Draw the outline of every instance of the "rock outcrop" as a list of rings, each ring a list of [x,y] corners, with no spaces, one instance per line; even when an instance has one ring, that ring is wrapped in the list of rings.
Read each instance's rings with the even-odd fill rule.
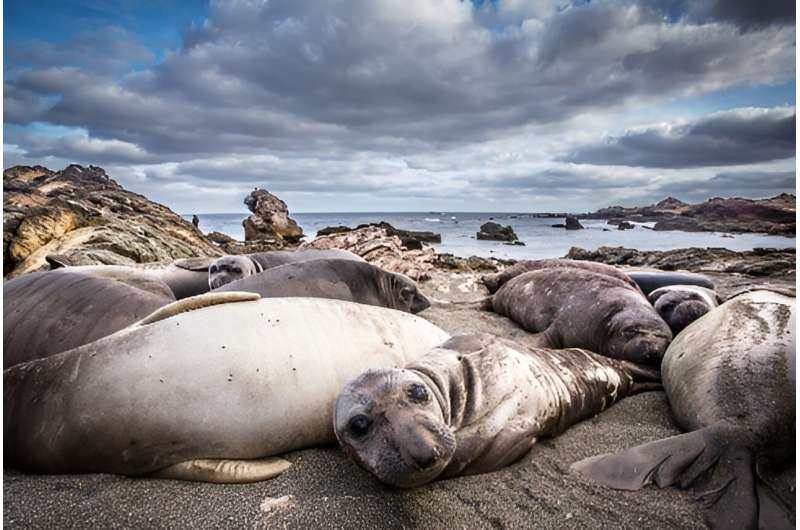
[[[584,229],[583,225],[579,221],[576,217],[572,216],[567,216],[565,219],[565,226],[566,230],[577,230]]]
[[[494,222],[488,222],[481,225],[480,230],[476,235],[477,240],[488,240],[513,242],[518,240],[518,238],[511,226],[503,226]]]
[[[155,203],[140,195],[124,189],[100,167],[71,165],[61,171],[55,172],[41,166],[15,166],[4,171],[3,178],[4,199],[3,234],[4,277],[13,277],[26,272],[49,268],[46,262],[47,255],[58,255],[61,261],[75,265],[114,264],[120,265],[171,260],[190,257],[219,255],[220,251],[191,224],[165,206]]]
[[[722,248],[687,248],[664,251],[642,251],[630,248],[604,246],[592,251],[573,246],[565,257],[571,259],[594,261],[614,265],[649,267],[665,270],[683,270],[725,273],[736,273],[754,276],[783,276],[796,273],[796,256],[795,249],[779,249],[757,248],[752,251],[739,252]]]
[[[272,239],[294,243],[298,242],[304,235],[298,224],[288,216],[288,208],[285,202],[274,195],[263,189],[256,189],[245,198],[244,203],[252,213],[243,222],[245,234],[245,241],[252,241],[264,239]]]
[[[398,229],[389,223],[384,221],[376,223],[363,224],[359,225],[354,229],[346,226],[339,226],[325,227],[317,232],[317,236],[321,236],[347,232],[372,226],[385,229],[388,236],[395,236],[399,237],[403,245],[409,250],[422,250],[424,243],[441,243],[441,234],[429,231],[415,231]]]

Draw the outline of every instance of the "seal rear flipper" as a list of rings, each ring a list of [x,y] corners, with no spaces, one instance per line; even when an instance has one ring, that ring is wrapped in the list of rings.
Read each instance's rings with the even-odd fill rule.
[[[755,478],[752,452],[748,449],[728,443],[728,433],[713,425],[703,429],[653,442],[615,453],[587,458],[573,464],[570,469],[593,481],[616,489],[637,490],[652,483],[661,488],[672,485],[685,489],[693,486],[695,499],[702,502],[706,510],[706,518],[711,528],[729,528],[758,529],[759,505],[755,485]]]
[[[228,484],[236,484],[249,483],[267,480],[278,476],[290,467],[292,463],[280,458],[273,457],[264,459],[250,460],[210,459],[196,459],[178,463],[148,475],[153,478]]]
[[[182,299],[167,305],[155,311],[151,314],[135,324],[133,326],[143,326],[169,318],[176,315],[198,309],[215,305],[237,302],[250,301],[254,301],[261,298],[259,294],[239,291],[231,291],[227,292],[219,292],[207,293]]]

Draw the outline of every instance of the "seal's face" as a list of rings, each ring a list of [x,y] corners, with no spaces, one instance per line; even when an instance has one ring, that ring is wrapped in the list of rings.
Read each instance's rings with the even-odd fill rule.
[[[659,318],[651,312],[644,314],[639,310],[619,312],[611,319],[607,345],[607,353],[610,357],[627,360],[638,364],[659,365],[664,353],[672,339],[672,334],[668,326]]]
[[[249,259],[238,256],[225,256],[213,262],[209,267],[209,285],[210,289],[215,289],[232,282],[246,277],[255,273],[255,269],[252,263]]]
[[[659,297],[654,306],[656,310],[670,327],[673,333],[677,335],[680,331],[712,309],[706,299],[699,293],[691,291],[686,291],[674,290],[666,293]]]
[[[334,413],[334,427],[337,438],[345,452],[384,483],[397,487],[410,488],[432,481],[446,468],[454,453],[456,442],[451,430],[443,418],[441,405],[436,396],[436,391],[417,373],[409,370],[396,369],[392,370],[370,370],[345,386],[338,396]]]
[[[400,274],[396,274],[395,285],[396,295],[399,301],[400,309],[415,314],[420,312],[430,307],[430,302],[426,296],[420,292],[415,283],[408,278]]]

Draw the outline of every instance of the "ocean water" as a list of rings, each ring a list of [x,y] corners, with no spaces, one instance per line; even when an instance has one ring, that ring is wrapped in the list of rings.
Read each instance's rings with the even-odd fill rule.
[[[665,250],[690,247],[717,247],[740,251],[761,247],[795,248],[795,238],[757,234],[729,234],[704,232],[694,233],[678,231],[652,231],[637,225],[634,229],[621,231],[602,220],[581,220],[585,230],[568,231],[563,228],[552,228],[551,224],[564,223],[564,218],[538,218],[521,213],[416,212],[412,213],[377,212],[373,213],[294,213],[290,216],[297,221],[309,239],[313,239],[317,231],[325,227],[342,225],[354,227],[360,224],[385,221],[400,229],[438,232],[442,235],[442,243],[433,245],[437,252],[445,252],[464,257],[471,255],[512,259],[534,259],[564,256],[573,245],[591,250],[603,246],[621,246],[643,250]],[[248,213],[198,214],[202,232],[218,231],[240,240],[244,239],[242,220],[247,217]],[[480,241],[474,238],[481,225],[490,220],[505,225],[511,225],[518,237],[527,246],[512,246],[493,241]]]

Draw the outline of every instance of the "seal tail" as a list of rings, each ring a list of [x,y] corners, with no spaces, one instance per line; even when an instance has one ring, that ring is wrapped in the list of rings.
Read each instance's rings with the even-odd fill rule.
[[[574,463],[570,469],[593,481],[615,489],[638,490],[652,483],[661,488],[673,485],[683,489],[692,488],[695,499],[704,505],[707,524],[714,529],[731,528],[758,529],[760,520],[771,528],[782,528],[781,522],[789,523],[793,529],[793,517],[773,498],[767,496],[763,487],[757,487],[754,458],[751,450],[731,442],[730,430],[713,425],[699,430],[634,447],[617,453],[595,456]],[[759,498],[767,498],[760,506]]]

